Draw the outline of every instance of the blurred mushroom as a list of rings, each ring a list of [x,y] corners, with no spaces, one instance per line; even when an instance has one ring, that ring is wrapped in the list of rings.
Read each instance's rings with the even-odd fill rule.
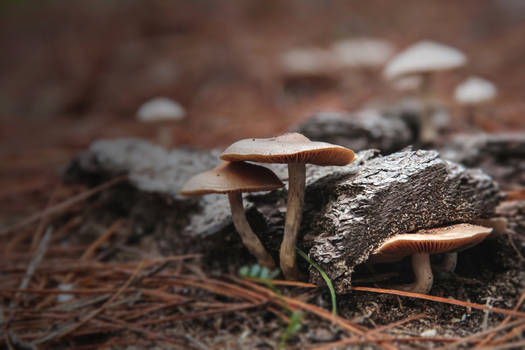
[[[497,90],[494,84],[487,80],[477,77],[469,77],[458,85],[455,90],[454,96],[456,101],[461,105],[465,107],[467,120],[472,126],[476,120],[477,108],[481,105],[490,101],[495,98],[497,94]]]
[[[432,287],[433,279],[429,256],[430,254],[447,253],[444,259],[445,268],[452,272],[455,267],[457,259],[457,251],[464,250],[477,244],[487,237],[492,231],[492,228],[468,224],[458,224],[450,226],[418,231],[412,234],[399,234],[388,239],[379,247],[374,251],[370,257],[370,262],[375,263],[381,263],[396,262],[407,256],[411,255],[412,259],[412,265],[415,276],[415,282],[409,284],[396,286],[393,288],[420,293],[428,293]]]
[[[257,259],[259,264],[266,267],[271,268],[275,267],[274,260],[266,250],[255,233],[252,230],[246,217],[243,205],[242,192],[249,192],[268,191],[278,189],[284,185],[271,170],[264,167],[242,162],[221,162],[216,168],[196,175],[189,179],[179,193],[186,196],[197,196],[207,194],[216,193],[227,194],[232,212],[232,219],[235,227],[241,237],[243,243],[247,248]]]
[[[157,140],[163,147],[168,148],[172,146],[172,123],[184,119],[186,113],[183,107],[178,103],[170,99],[163,97],[157,97],[142,104],[137,112],[137,120],[146,123],[152,123],[157,125]]]
[[[359,38],[357,39],[349,39],[337,41],[332,44],[332,49],[335,55],[335,60],[340,67],[347,68],[374,68],[383,65],[392,55],[394,51],[393,46],[387,41],[378,39],[366,38]]]
[[[441,44],[430,41],[423,41],[409,47],[397,55],[389,62],[384,70],[384,76],[388,79],[393,79],[408,75],[420,75],[423,79],[421,90],[422,98],[424,102],[425,106],[421,121],[420,134],[420,141],[424,144],[433,143],[437,136],[437,131],[432,122],[432,108],[430,100],[430,96],[432,88],[432,77],[435,72],[458,68],[466,64],[466,56],[457,49]]]
[[[327,75],[334,72],[335,64],[334,58],[331,51],[316,47],[305,47],[301,48],[290,49],[281,55],[281,65],[287,75],[292,76],[310,76]]]
[[[377,80],[377,70],[392,56],[394,49],[390,43],[384,40],[368,38],[345,39],[334,42],[331,47],[339,75],[343,78],[343,88],[349,88],[351,92],[356,89],[363,89],[364,87],[374,85]]]
[[[284,275],[288,279],[299,279],[299,274],[296,263],[296,241],[302,217],[302,211],[304,200],[305,176],[305,164],[307,163],[324,166],[331,165],[346,165],[354,160],[354,152],[344,147],[322,142],[313,142],[303,135],[296,133],[288,133],[277,137],[264,139],[245,139],[234,143],[223,152],[220,158],[227,161],[251,161],[265,163],[288,163],[289,180],[288,199],[284,235],[280,250],[280,265]]]

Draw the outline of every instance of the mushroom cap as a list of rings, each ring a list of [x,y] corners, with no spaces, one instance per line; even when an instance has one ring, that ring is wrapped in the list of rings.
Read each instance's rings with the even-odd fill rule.
[[[399,234],[388,239],[372,253],[371,258],[374,262],[392,262],[400,260],[406,256],[418,253],[422,253],[435,254],[461,250],[468,248],[477,244],[492,232],[492,228],[469,224],[458,224],[450,226],[423,230],[410,234]]]
[[[379,39],[365,38],[359,38],[357,39],[349,39],[337,41],[332,44],[332,49],[335,55],[335,58],[339,66],[344,67],[375,67],[384,64],[392,55],[394,51],[393,46],[387,41]]]
[[[456,87],[454,96],[457,102],[461,104],[470,105],[475,105],[489,100],[493,98],[497,95],[497,90],[494,84],[487,80],[477,77],[469,77],[461,83]]]
[[[408,74],[416,74],[457,68],[465,65],[467,60],[465,55],[457,49],[441,44],[430,41],[422,41],[411,46],[396,56],[389,62],[384,70],[384,75],[387,79],[391,79],[397,77]]]
[[[159,122],[175,120],[175,121],[182,120],[185,116],[186,113],[184,108],[178,103],[168,98],[162,97],[158,97],[150,100],[141,105],[137,112],[137,120],[144,122]]]
[[[198,174],[189,179],[179,193],[186,196],[195,196],[214,193],[221,193],[223,194],[237,191],[244,192],[268,191],[278,189],[284,185],[272,171],[265,167],[243,162],[223,162],[215,168]]]
[[[355,156],[353,151],[344,147],[323,142],[317,142],[311,141],[303,135],[298,133],[287,133],[278,137],[259,139],[254,138],[240,140],[231,145],[221,154],[220,159],[228,161],[251,161],[265,163],[307,163],[324,166],[331,165],[345,165],[353,161]]]

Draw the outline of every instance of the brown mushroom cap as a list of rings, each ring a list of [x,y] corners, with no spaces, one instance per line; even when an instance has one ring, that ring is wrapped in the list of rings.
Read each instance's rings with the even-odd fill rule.
[[[355,156],[353,151],[344,147],[323,142],[313,142],[303,135],[298,133],[288,133],[277,137],[262,139],[256,139],[254,138],[241,140],[231,145],[221,154],[220,159],[228,161],[250,161],[266,163],[308,163],[318,165],[345,165],[353,161]]]
[[[272,171],[264,167],[252,164],[241,162],[223,162],[215,168],[205,172],[196,175],[189,179],[180,192],[180,194],[187,196],[195,196],[213,193],[228,193],[236,191],[247,192],[268,191],[278,189],[284,185]]]
[[[372,262],[392,262],[400,260],[406,256],[418,253],[436,254],[441,253],[462,250],[473,246],[482,241],[485,237],[491,233],[492,229],[486,227],[469,224],[459,224],[451,226],[418,231],[412,234],[401,234],[391,237],[372,253],[371,258]]]

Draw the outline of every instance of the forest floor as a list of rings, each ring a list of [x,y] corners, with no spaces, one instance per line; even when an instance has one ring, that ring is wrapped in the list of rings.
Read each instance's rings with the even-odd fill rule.
[[[320,110],[354,110],[373,104],[387,105],[401,97],[375,72],[350,71],[318,81],[289,81],[279,65],[278,56],[290,47],[311,46],[328,47],[335,39],[364,36],[388,39],[399,50],[420,39],[431,39],[462,49],[470,59],[466,68],[438,76],[435,95],[452,110],[452,132],[462,132],[465,126],[461,108],[453,103],[453,88],[468,75],[478,75],[493,81],[500,91],[485,117],[479,118],[475,127],[490,132],[525,130],[525,47],[522,40],[525,29],[525,7],[518,1],[478,1],[448,2],[411,0],[400,3],[380,0],[339,2],[309,1],[209,1],[62,2],[50,1],[36,5],[28,1],[0,3],[0,47],[5,48],[0,56],[0,213],[2,328],[1,342],[13,349],[32,347],[89,349],[95,347],[118,348],[276,348],[289,332],[288,348],[328,349],[355,345],[367,348],[453,348],[458,346],[496,349],[525,347],[522,335],[525,330],[525,274],[522,255],[525,251],[520,239],[501,237],[461,254],[455,275],[437,277],[430,296],[364,289],[338,296],[338,317],[330,315],[330,297],[326,287],[276,281],[271,286],[240,278],[235,272],[250,259],[222,269],[199,254],[162,257],[152,240],[130,241],[125,217],[106,225],[96,220],[106,192],[120,185],[113,183],[93,189],[62,183],[61,174],[73,156],[100,138],[139,137],[154,140],[155,129],[134,120],[136,109],[151,97],[168,96],[185,106],[188,118],[173,128],[175,147],[221,148],[240,138],[275,136]],[[355,286],[373,286],[384,274],[361,269],[355,277]],[[388,274],[408,279],[406,265],[401,264]],[[74,299],[63,292],[74,285]]]

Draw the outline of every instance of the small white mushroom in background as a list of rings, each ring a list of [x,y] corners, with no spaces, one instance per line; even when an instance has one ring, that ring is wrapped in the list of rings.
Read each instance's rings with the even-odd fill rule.
[[[173,122],[179,121],[185,118],[186,112],[183,106],[176,102],[168,98],[162,97],[158,97],[150,100],[141,105],[137,111],[137,120],[141,122],[156,124],[157,126],[157,140],[163,147],[168,148],[172,145],[172,132],[171,127]]]
[[[293,76],[316,76],[329,75],[334,73],[335,65],[333,54],[328,50],[316,47],[305,47],[301,48],[295,48],[284,52],[280,58],[280,63],[286,75]]]
[[[367,38],[358,38],[356,39],[347,39],[334,42],[331,46],[335,56],[335,59],[339,67],[344,68],[374,68],[382,65],[392,56],[394,49],[392,45],[386,40]]]
[[[497,95],[497,89],[495,85],[489,81],[479,77],[474,76],[466,79],[457,86],[454,93],[455,100],[461,105],[465,107],[467,120],[471,125],[476,122],[477,108],[483,104],[493,100]]]
[[[421,143],[426,144],[434,142],[437,136],[437,131],[432,122],[432,106],[430,100],[432,77],[435,72],[458,68],[465,65],[467,61],[466,56],[457,49],[441,44],[430,41],[423,41],[409,47],[390,60],[383,72],[384,76],[389,80],[409,75],[418,75],[422,77],[421,92],[425,106],[421,121],[421,125],[419,138]]]
[[[370,262],[375,263],[382,263],[395,262],[400,260],[407,256],[411,256],[415,278],[415,282],[408,284],[395,286],[392,288],[419,293],[427,293],[431,290],[433,282],[433,276],[429,256],[431,254],[446,253],[441,268],[442,270],[447,269],[448,272],[452,272],[456,266],[457,256],[457,251],[463,250],[471,247],[479,243],[491,233],[493,229],[489,227],[480,226],[469,224],[458,224],[450,226],[418,231],[417,233],[395,235],[384,242],[374,251],[370,257]]]

